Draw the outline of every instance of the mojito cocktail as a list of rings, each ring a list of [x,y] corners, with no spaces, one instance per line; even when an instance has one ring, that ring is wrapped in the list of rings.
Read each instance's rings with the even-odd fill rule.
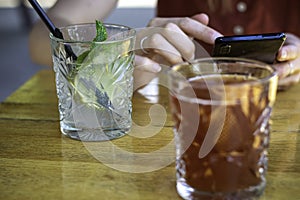
[[[73,25],[65,27],[60,29],[64,38],[63,40],[50,35],[51,40],[52,54],[56,79],[56,85],[60,118],[60,127],[62,133],[72,138],[84,141],[99,141],[108,140],[120,137],[126,134],[131,129],[131,117],[132,107],[131,100],[133,89],[133,70],[135,30],[125,26],[109,24],[104,24],[96,26],[97,23]],[[107,35],[99,40],[101,32],[105,29]]]

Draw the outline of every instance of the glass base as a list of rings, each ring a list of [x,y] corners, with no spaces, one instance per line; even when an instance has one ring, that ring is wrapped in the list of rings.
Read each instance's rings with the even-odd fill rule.
[[[265,180],[260,184],[259,185],[250,187],[246,189],[236,191],[236,192],[227,193],[217,192],[214,193],[210,192],[205,192],[196,190],[184,182],[180,181],[177,181],[177,186],[176,184],[178,194],[184,199],[195,200],[199,199],[202,200],[257,200],[262,194],[265,188],[266,184]]]
[[[78,129],[70,127],[62,126],[60,127],[62,134],[63,134],[73,139],[83,141],[106,141],[111,140],[122,137],[128,133],[130,129],[105,129],[107,130],[99,129]]]

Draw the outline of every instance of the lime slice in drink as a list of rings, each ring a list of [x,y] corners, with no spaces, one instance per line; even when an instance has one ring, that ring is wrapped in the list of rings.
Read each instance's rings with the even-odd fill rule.
[[[126,97],[127,93],[124,89],[128,90],[128,78],[131,78],[133,67],[132,63],[134,54],[128,50],[132,47],[130,41],[118,40],[114,40],[114,35],[112,40],[107,40],[103,42],[97,40],[107,39],[107,35],[104,37],[98,36],[107,32],[103,33],[105,29],[103,25],[96,22],[97,34],[91,46],[90,50],[79,56],[76,64],[77,72],[74,77],[74,87],[80,97],[82,102],[89,104],[98,105],[98,107],[113,108],[118,105],[121,99]]]
[[[122,55],[118,50],[120,51],[120,46],[116,51],[116,45],[110,44],[109,48],[102,50],[96,46],[89,54],[82,64],[78,67],[78,71],[74,79],[74,86],[77,91],[80,95],[83,102],[88,103],[96,103],[105,104],[104,108],[113,103],[117,96],[121,98],[128,93],[124,89],[129,91],[128,84],[128,80],[130,80],[133,67],[132,63],[133,59],[133,53],[126,53]]]

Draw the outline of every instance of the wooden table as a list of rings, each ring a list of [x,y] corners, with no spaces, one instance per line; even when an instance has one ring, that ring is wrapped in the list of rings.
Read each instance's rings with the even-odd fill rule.
[[[111,142],[93,143],[87,143],[70,139],[61,135],[59,128],[59,121],[53,71],[46,70],[38,73],[4,101],[0,106],[0,199],[115,199],[180,199],[175,189],[175,168],[173,160],[173,152],[163,151],[153,157],[153,162],[162,163],[167,166],[151,166],[148,160],[137,160],[131,155],[148,155],[170,144],[173,138],[172,123],[169,115],[162,107],[168,108],[168,101],[167,94],[163,88],[158,90],[150,90],[145,89],[135,92],[133,100],[133,119],[138,128],[151,124],[151,128],[156,128],[158,134],[145,138],[140,138],[129,135]],[[267,175],[267,188],[261,199],[274,200],[300,199],[300,84],[278,94],[272,118],[273,123],[271,141],[269,152],[269,169]],[[118,148],[125,151],[124,163],[118,166],[117,158],[103,162],[94,152],[106,152],[113,151],[117,152]],[[162,115],[167,121],[163,123],[158,120]],[[127,171],[146,171],[150,172],[138,173],[131,173]],[[161,106],[153,106],[156,102]],[[147,113],[152,113],[150,118]]]

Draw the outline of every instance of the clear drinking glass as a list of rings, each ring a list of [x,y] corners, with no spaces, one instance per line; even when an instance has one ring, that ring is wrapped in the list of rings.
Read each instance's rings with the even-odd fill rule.
[[[185,199],[254,199],[260,196],[263,192],[266,184],[265,175],[267,168],[267,150],[269,143],[270,126],[269,121],[277,90],[277,76],[273,68],[265,64],[255,61],[237,58],[205,58],[177,65],[169,71],[170,95],[172,115],[175,123],[174,129],[176,150],[177,192]]]
[[[64,40],[57,38],[50,34],[53,61],[56,80],[56,85],[60,118],[60,127],[62,133],[74,139],[85,141],[99,141],[108,140],[120,137],[127,133],[131,127],[131,119],[132,105],[131,100],[133,89],[133,66],[134,54],[135,30],[125,26],[110,24],[104,24],[108,34],[108,39],[102,42],[92,42],[96,34],[96,27],[94,23],[85,24],[71,25],[60,29],[63,35]]]

